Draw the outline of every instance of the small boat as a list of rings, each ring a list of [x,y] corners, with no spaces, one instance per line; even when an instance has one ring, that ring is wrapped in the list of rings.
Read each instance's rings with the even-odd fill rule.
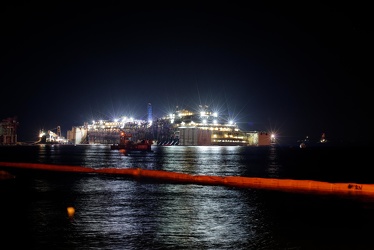
[[[320,138],[320,143],[326,143],[327,142],[325,133],[322,133],[321,140]]]
[[[146,140],[146,139],[136,142],[132,141],[131,139],[132,135],[124,132],[122,130],[120,137],[120,142],[117,144],[115,144],[111,145],[111,149],[114,150],[125,149],[123,150],[130,151],[141,151],[152,152],[151,145],[152,147],[153,141],[151,140]]]

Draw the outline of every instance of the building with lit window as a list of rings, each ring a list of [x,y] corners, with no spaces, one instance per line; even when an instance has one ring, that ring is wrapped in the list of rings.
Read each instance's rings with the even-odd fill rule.
[[[15,118],[10,117],[12,118],[7,118],[2,120],[0,123],[0,145],[16,145],[17,143],[17,132],[18,122],[16,118],[14,117]]]

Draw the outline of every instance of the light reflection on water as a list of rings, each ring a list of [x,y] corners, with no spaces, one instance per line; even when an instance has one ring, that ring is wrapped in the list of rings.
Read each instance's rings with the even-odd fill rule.
[[[176,184],[161,182],[140,180],[127,177],[90,174],[46,173],[27,173],[19,176],[14,180],[0,182],[0,192],[2,199],[1,214],[5,215],[1,224],[2,234],[1,239],[4,244],[9,243],[16,247],[26,242],[34,249],[227,249],[318,249],[330,247],[342,249],[349,249],[358,245],[363,250],[371,242],[371,237],[367,231],[357,232],[351,228],[365,228],[374,222],[374,202],[372,198],[361,200],[350,197],[343,197],[331,195],[318,195],[190,184]],[[137,168],[163,170],[203,175],[272,177],[287,178],[298,172],[288,169],[288,161],[283,161],[295,152],[286,151],[286,157],[280,155],[283,151],[275,147],[155,147],[153,153],[135,153],[127,154],[102,145],[83,146],[23,147],[1,149],[0,161],[36,162],[69,165],[77,165],[95,168]],[[66,210],[67,206],[74,206],[76,213],[72,219],[67,216]],[[22,236],[24,240],[15,242],[11,240],[14,235]]]
[[[257,234],[258,223],[261,221],[256,212],[254,193],[249,204],[241,196],[241,192],[235,189],[229,189],[222,187],[191,185],[177,185],[161,183],[156,185],[152,183],[141,183],[134,181],[124,181],[119,178],[108,177],[104,185],[98,186],[102,181],[98,178],[83,179],[75,188],[79,191],[84,190],[85,195],[74,202],[77,211],[73,223],[77,226],[76,230],[85,237],[94,235],[96,240],[90,239],[90,245],[99,240],[98,244],[103,244],[103,238],[108,242],[122,242],[125,238],[127,246],[136,248],[140,237],[144,239],[143,246],[150,247],[158,246],[162,248],[166,247],[207,248],[213,249],[226,248],[240,244],[249,246],[257,238],[263,237]]]

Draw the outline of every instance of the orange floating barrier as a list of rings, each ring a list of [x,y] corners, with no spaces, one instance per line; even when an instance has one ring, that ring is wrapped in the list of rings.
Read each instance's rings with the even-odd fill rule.
[[[195,175],[197,176],[193,176],[194,183],[198,184],[213,185],[223,185],[225,184],[224,179],[225,181],[225,177],[217,176],[207,176]]]
[[[374,184],[342,183],[332,183],[319,181],[309,180],[279,179],[273,178],[245,177],[237,176],[217,176],[193,175],[182,173],[159,170],[152,170],[136,168],[127,168],[123,169],[111,168],[106,168],[96,169],[79,166],[55,165],[51,164],[29,163],[0,162],[0,167],[2,167],[9,171],[9,169],[28,169],[61,172],[86,173],[108,174],[113,175],[120,175],[138,178],[151,179],[171,182],[196,184],[205,185],[218,185],[245,188],[267,189],[293,191],[305,191],[339,193],[374,195]]]

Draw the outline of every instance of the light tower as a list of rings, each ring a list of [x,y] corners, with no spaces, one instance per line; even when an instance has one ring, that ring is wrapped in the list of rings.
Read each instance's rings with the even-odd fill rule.
[[[153,120],[152,111],[152,107],[151,103],[148,103],[147,112],[148,110],[148,123],[150,123],[151,124]]]

